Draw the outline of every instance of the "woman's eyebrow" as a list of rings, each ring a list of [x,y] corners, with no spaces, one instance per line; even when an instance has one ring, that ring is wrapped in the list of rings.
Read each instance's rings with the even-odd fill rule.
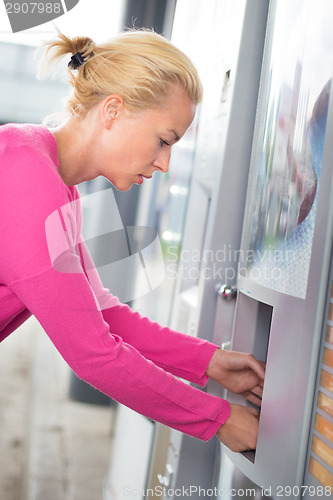
[[[179,141],[180,139],[180,138],[176,132],[172,129],[169,129],[168,131],[173,133],[175,136],[175,141]]]

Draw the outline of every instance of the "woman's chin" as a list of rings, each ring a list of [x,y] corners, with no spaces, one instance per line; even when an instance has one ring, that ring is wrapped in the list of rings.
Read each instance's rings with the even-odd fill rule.
[[[124,192],[129,191],[135,183],[116,183],[112,183],[115,188],[119,191]]]
[[[114,187],[119,191],[125,191],[123,192],[130,190],[134,183],[135,182],[123,181],[115,181],[111,179],[106,177],[106,178],[112,185]]]

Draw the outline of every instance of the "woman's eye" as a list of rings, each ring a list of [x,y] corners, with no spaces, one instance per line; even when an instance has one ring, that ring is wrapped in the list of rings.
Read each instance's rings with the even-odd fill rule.
[[[171,146],[170,145],[167,141],[160,139],[161,148],[162,147],[167,146]]]

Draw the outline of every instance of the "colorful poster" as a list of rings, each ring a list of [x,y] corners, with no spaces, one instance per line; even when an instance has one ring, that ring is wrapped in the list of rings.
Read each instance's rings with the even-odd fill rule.
[[[305,298],[316,215],[316,210],[320,180],[332,71],[331,65],[326,63],[333,58],[333,45],[329,27],[325,25],[324,9],[320,8],[313,2],[296,3],[299,10],[293,14],[293,4],[282,2],[278,9],[274,27],[274,37],[267,79],[267,102],[261,104],[263,129],[254,153],[255,162],[252,179],[252,189],[248,212],[246,235],[243,248],[240,274],[266,287],[301,298]],[[286,16],[285,8],[290,12]]]

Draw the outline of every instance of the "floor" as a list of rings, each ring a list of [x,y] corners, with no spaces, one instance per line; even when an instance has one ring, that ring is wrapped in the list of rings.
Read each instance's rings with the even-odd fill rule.
[[[68,395],[69,382],[72,376],[71,372],[37,322],[32,318],[0,345],[0,500],[100,500],[104,498],[103,489],[108,473],[114,416],[112,407],[95,405],[73,401]]]

